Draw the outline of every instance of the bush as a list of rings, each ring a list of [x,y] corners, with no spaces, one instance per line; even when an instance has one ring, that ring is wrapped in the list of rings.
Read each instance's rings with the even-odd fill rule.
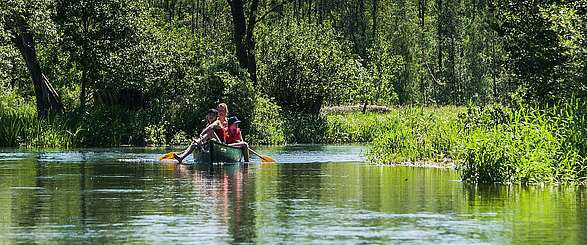
[[[284,144],[285,140],[284,125],[286,124],[281,114],[281,108],[277,105],[269,100],[259,95],[256,100],[250,129],[246,137],[250,144],[264,144],[269,145]]]
[[[289,112],[284,112],[283,116],[285,120],[284,130],[286,142],[291,143],[326,143],[325,133],[327,126],[327,118],[323,115],[318,115],[311,113]]]

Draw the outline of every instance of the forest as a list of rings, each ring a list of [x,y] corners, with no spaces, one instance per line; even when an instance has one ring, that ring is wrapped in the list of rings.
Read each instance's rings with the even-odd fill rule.
[[[387,162],[452,159],[462,161],[468,179],[497,181],[570,180],[585,179],[586,152],[587,80],[587,0],[410,0],[249,0],[0,0],[0,147],[69,147],[182,144],[200,129],[206,110],[226,101],[231,113],[241,118],[245,135],[254,144],[370,142],[373,146],[372,161]],[[323,113],[324,107],[353,105],[360,109],[345,115]],[[368,104],[391,107],[395,113],[381,114],[368,111]],[[360,128],[353,127],[357,120],[373,124]],[[503,174],[479,174],[485,167]],[[545,175],[554,165],[566,170]],[[501,145],[503,137],[513,141],[509,146]],[[533,152],[524,159],[517,152]],[[381,126],[380,120],[392,122]]]

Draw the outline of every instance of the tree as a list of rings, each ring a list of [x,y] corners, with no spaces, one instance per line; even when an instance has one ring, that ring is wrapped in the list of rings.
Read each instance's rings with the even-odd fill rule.
[[[46,24],[49,19],[48,14],[49,2],[46,0],[36,0],[32,1],[26,0],[8,0],[2,4],[9,16],[4,19],[4,25],[10,32],[12,36],[12,41],[23,57],[31,76],[35,92],[37,113],[40,118],[46,118],[50,112],[59,113],[65,109],[57,92],[53,87],[44,73],[39,62],[37,55],[35,39],[35,27],[44,26],[46,27],[51,25],[43,25],[42,21]]]

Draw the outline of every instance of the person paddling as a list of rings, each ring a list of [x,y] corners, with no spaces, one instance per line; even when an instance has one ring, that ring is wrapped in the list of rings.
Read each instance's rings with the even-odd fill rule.
[[[248,143],[243,140],[240,128],[239,129],[239,124],[241,121],[235,116],[231,116],[233,117],[228,118],[228,130],[226,131],[225,140],[226,144],[230,146],[240,147],[242,150],[245,162],[249,162],[249,147]]]
[[[188,156],[193,152],[196,147],[203,149],[203,145],[209,141],[207,140],[213,139],[219,142],[224,142],[225,134],[226,131],[222,124],[218,119],[218,111],[215,109],[209,109],[206,116],[207,124],[206,128],[201,132],[198,138],[194,138],[189,147],[185,151],[180,154],[176,154],[174,153],[173,157],[180,163]],[[218,134],[222,135],[221,139]]]

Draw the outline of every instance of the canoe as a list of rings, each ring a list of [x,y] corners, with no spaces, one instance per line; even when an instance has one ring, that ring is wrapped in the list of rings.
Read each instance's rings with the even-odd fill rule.
[[[206,151],[196,150],[194,151],[193,156],[196,163],[201,164],[229,163],[234,163],[239,162],[242,158],[242,148],[238,147],[229,146],[225,144],[219,143],[213,140],[209,140],[203,149]]]

